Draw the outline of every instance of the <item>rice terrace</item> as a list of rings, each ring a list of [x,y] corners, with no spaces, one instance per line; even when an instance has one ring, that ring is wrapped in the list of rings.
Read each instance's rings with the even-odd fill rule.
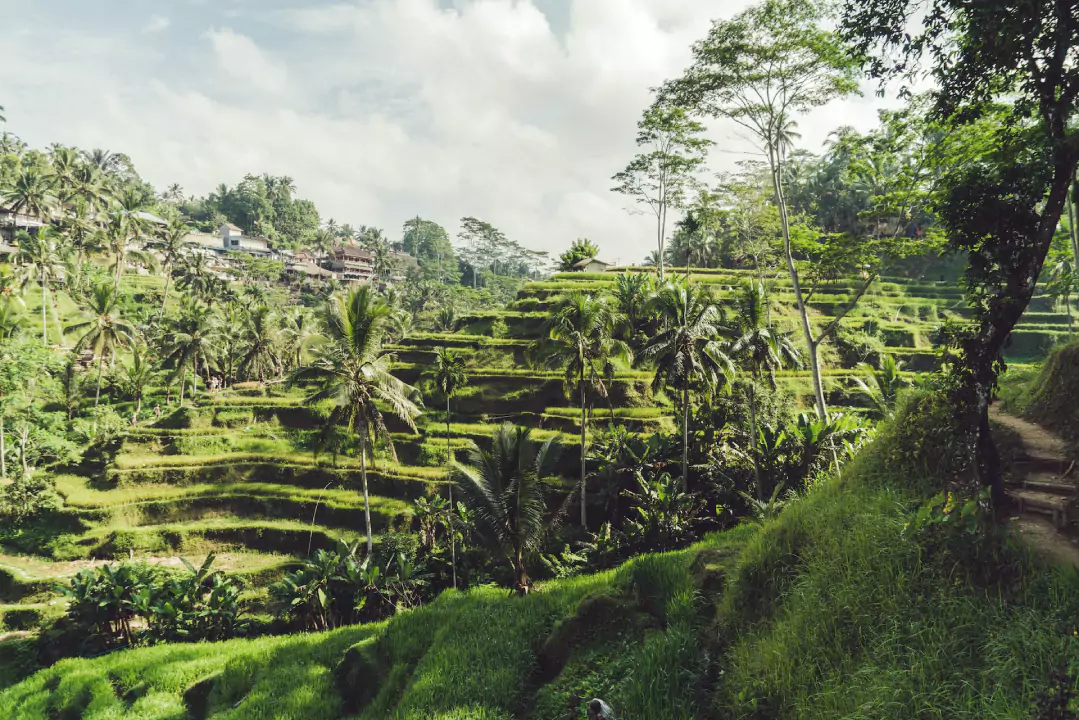
[[[1072,1],[846,0],[670,1],[474,0],[171,8],[168,15],[94,16],[49,0],[13,15],[0,120],[0,717],[51,720],[262,718],[464,719],[1079,718],[1079,12]],[[50,23],[57,31],[33,54],[28,38]]]

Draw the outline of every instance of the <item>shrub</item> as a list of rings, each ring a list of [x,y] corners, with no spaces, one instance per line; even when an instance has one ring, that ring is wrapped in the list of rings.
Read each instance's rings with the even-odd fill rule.
[[[231,428],[245,427],[254,424],[255,420],[253,412],[249,410],[219,410],[213,418],[213,424],[217,426]]]
[[[3,627],[12,631],[22,631],[31,630],[39,626],[43,619],[43,614],[39,609],[33,608],[12,608],[3,612]]]
[[[492,338],[500,339],[509,336],[509,330],[504,318],[499,317],[492,322],[490,328],[490,334]]]

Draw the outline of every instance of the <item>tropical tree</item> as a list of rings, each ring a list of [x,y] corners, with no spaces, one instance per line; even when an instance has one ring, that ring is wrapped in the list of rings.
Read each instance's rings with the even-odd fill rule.
[[[276,373],[281,364],[278,352],[279,332],[276,323],[276,315],[265,305],[260,305],[247,314],[245,325],[246,346],[236,368],[243,376],[256,378],[261,382]]]
[[[389,406],[391,412],[415,431],[415,420],[421,413],[416,389],[393,376],[390,371],[391,355],[381,348],[386,322],[391,312],[389,306],[376,295],[370,285],[362,284],[345,295],[335,295],[326,304],[323,314],[327,342],[316,350],[313,362],[294,371],[289,379],[292,384],[313,383],[316,389],[305,399],[309,405],[331,400],[333,406],[326,427],[343,426],[360,439],[361,478],[363,489],[368,557],[373,551],[373,546],[366,464],[367,453],[377,439],[383,440],[395,456],[392,440],[377,401]]]
[[[147,349],[139,344],[133,344],[131,363],[123,365],[119,381],[122,392],[136,402],[135,415],[140,414],[146,391],[153,379],[154,373],[153,365],[147,355]]]
[[[572,292],[562,297],[552,310],[541,337],[536,343],[533,350],[544,365],[564,369],[563,384],[567,396],[571,397],[575,394],[579,397],[581,433],[580,466],[581,526],[587,528],[587,435],[589,390],[604,399],[609,395],[608,385],[614,380],[616,360],[631,362],[631,353],[627,345],[614,337],[617,321],[606,297],[582,292]]]
[[[281,332],[288,349],[287,354],[288,361],[293,369],[301,366],[304,352],[309,344],[315,340],[318,336],[311,313],[301,308],[285,316]]]
[[[154,267],[156,261],[152,255],[132,245],[144,232],[143,224],[133,212],[121,209],[110,212],[105,227],[105,237],[108,248],[114,259],[114,285],[118,288],[128,260],[132,260],[147,267]]]
[[[693,46],[693,63],[681,78],[666,83],[659,94],[663,100],[703,115],[731,120],[749,132],[767,158],[776,206],[779,210],[784,255],[798,305],[812,372],[818,415],[828,417],[817,351],[819,340],[815,337],[794,259],[789,212],[784,189],[785,163],[792,137],[791,124],[795,117],[839,97],[857,92],[858,65],[848,56],[835,33],[823,27],[823,8],[813,0],[765,0],[727,21],[716,22],[706,38]]]
[[[910,385],[910,381],[902,375],[903,362],[888,354],[882,354],[879,359],[879,365],[876,369],[866,363],[859,364],[858,368],[864,373],[864,377],[854,377],[853,381],[858,394],[868,401],[871,407],[883,417],[890,417],[900,391]]]
[[[58,235],[50,228],[41,228],[35,236],[22,231],[17,234],[19,249],[15,260],[32,270],[41,287],[42,346],[47,346],[47,295],[50,281],[58,281],[63,278],[64,268]],[[29,274],[25,277],[29,280]]]
[[[91,315],[91,319],[66,326],[64,333],[82,333],[73,349],[76,355],[87,349],[91,349],[98,360],[94,408],[99,406],[102,375],[105,355],[114,353],[119,348],[127,346],[134,342],[138,334],[136,328],[123,320],[118,311],[119,294],[114,286],[104,283],[98,283],[92,289],[86,300],[85,310]]]
[[[577,238],[569,249],[561,254],[559,258],[559,269],[564,272],[573,271],[577,263],[583,260],[597,257],[599,253],[599,247],[593,242],[584,238]]]
[[[50,218],[52,208],[55,203],[55,177],[45,170],[37,166],[30,165],[21,169],[15,176],[9,187],[0,192],[0,196],[11,211],[13,227],[16,220],[16,215],[20,213],[39,218],[47,222]]]
[[[663,329],[647,341],[639,353],[640,359],[655,363],[655,373],[652,385],[654,393],[667,386],[677,389],[681,394],[683,442],[682,475],[683,490],[688,487],[688,453],[689,443],[688,428],[691,386],[696,379],[710,392],[729,387],[735,372],[733,364],[724,350],[722,339],[728,334],[720,309],[715,299],[703,285],[683,280],[669,282],[660,289],[652,303],[663,323]]]
[[[186,238],[191,232],[190,227],[185,223],[179,220],[173,220],[165,229],[161,241],[161,252],[163,256],[162,269],[166,279],[166,283],[158,316],[159,321],[163,316],[168,297],[173,270],[182,259],[184,251],[187,246]]]
[[[714,143],[700,136],[705,129],[702,124],[691,119],[684,109],[657,102],[646,111],[638,126],[637,144],[646,150],[636,156],[625,169],[612,178],[617,184],[612,191],[630,196],[655,216],[657,225],[657,256],[660,282],[664,281],[664,267],[667,215],[669,207],[681,207],[690,191],[699,184],[694,174],[703,166],[708,148]]]
[[[211,308],[193,297],[185,297],[180,314],[165,337],[165,353],[164,364],[172,369],[172,379],[180,378],[180,406],[183,407],[186,371],[190,367],[192,374],[191,398],[193,402],[196,396],[200,363],[205,368],[215,360],[218,348],[218,326]]]
[[[435,381],[438,391],[446,398],[446,451],[447,463],[452,462],[453,455],[451,448],[451,399],[467,382],[464,360],[442,347],[437,350],[435,370]],[[457,588],[456,575],[455,531],[451,526],[450,530],[451,542],[451,558],[453,582],[453,588]],[[453,513],[454,504],[453,499],[453,484],[449,488],[449,512]]]
[[[177,281],[177,286],[195,297],[201,298],[209,304],[218,285],[217,280],[209,269],[206,256],[200,252],[190,252],[182,257],[180,268],[180,276]]]
[[[759,451],[757,388],[763,374],[767,373],[770,384],[775,389],[775,371],[785,367],[800,365],[800,354],[787,335],[776,330],[770,322],[769,299],[764,283],[753,281],[742,287],[737,304],[737,316],[730,353],[752,371],[752,382],[745,384],[750,410],[750,433],[758,500],[764,501],[768,495],[762,475]]]
[[[630,344],[635,346],[645,323],[649,317],[651,299],[654,293],[654,283],[652,275],[645,273],[627,273],[618,274],[612,293],[618,315],[624,326],[624,337]]]
[[[548,524],[543,486],[558,456],[553,438],[537,448],[531,440],[531,429],[516,427],[506,422],[495,431],[490,450],[483,450],[474,444],[470,451],[468,464],[455,463],[456,481],[464,495],[466,505],[474,515],[483,537],[493,544],[509,563],[514,574],[515,588],[519,595],[527,594],[531,584],[525,565],[525,554],[538,549]]]

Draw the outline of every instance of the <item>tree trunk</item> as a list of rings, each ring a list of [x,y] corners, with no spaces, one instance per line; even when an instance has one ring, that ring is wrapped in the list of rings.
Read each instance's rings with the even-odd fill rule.
[[[662,202],[657,212],[657,244],[658,274],[660,283],[664,283],[665,273],[664,242],[665,228],[665,209]]]
[[[583,529],[587,529],[587,497],[586,474],[587,440],[587,416],[586,393],[582,371],[580,380],[581,386],[581,430],[580,434],[581,438],[580,466],[581,502],[581,525]]]
[[[44,266],[42,266],[40,279],[41,287],[41,309],[42,331],[43,347],[47,348],[47,326],[46,309],[47,305],[46,294],[46,283],[44,270]]]
[[[683,393],[683,447],[682,470],[682,491],[688,491],[688,437],[689,389],[689,382],[688,378],[684,384]]]
[[[1011,332],[1025,311],[1036,289],[1037,283],[1065,206],[1068,191],[1073,183],[1076,166],[1074,154],[1064,146],[1055,150],[1055,172],[1040,218],[1037,234],[1031,240],[1030,247],[1010,265],[1006,284],[1001,294],[989,300],[989,314],[982,317],[977,338],[966,346],[965,360],[969,375],[965,378],[967,390],[974,396],[966,398],[974,404],[976,436],[973,448],[973,465],[977,481],[983,487],[990,489],[994,509],[1000,512],[1005,504],[1005,491],[999,455],[990,432],[988,412],[997,379],[997,365]]]
[[[777,148],[773,145],[769,146],[769,160],[777,206],[779,210],[784,246],[784,254],[794,293],[796,297],[813,381],[818,416],[825,420],[829,417],[824,396],[822,379],[819,365],[818,348],[809,319],[808,312],[801,290],[798,273],[794,260],[791,242],[789,218],[781,180],[781,164],[777,156]]]
[[[0,412],[0,480],[6,480],[6,456],[5,433],[4,418],[2,412]]]
[[[755,371],[753,381],[754,384],[750,386],[749,395],[750,404],[751,436],[754,470],[757,489],[757,495],[758,499],[763,501],[768,497],[765,492],[760,464],[759,441],[759,436],[757,423],[756,400],[756,386],[757,374]]]
[[[162,301],[158,317],[158,321],[160,322],[163,316],[168,296],[171,277],[168,264],[165,266],[166,284]]]
[[[361,429],[361,453],[361,474],[364,505],[367,557],[372,557],[373,553],[373,541],[370,510],[369,495],[367,479],[366,462],[367,430],[366,423],[363,423]]]
[[[530,580],[524,565],[523,558],[523,550],[518,548],[515,553],[514,565],[516,576],[516,593],[520,596],[528,595],[529,590],[529,584]]]
[[[448,486],[449,500],[450,520],[451,560],[452,583],[453,589],[457,589],[456,558],[456,546],[455,537],[456,531],[453,522],[455,515],[455,508],[453,500],[453,484],[452,479]],[[451,425],[450,404],[450,394],[447,392],[446,405],[446,419],[447,433],[446,437],[447,463],[448,467],[452,467],[451,437],[450,436]]]
[[[1079,273],[1079,225],[1076,224],[1079,219],[1079,208],[1076,207],[1079,202],[1079,173],[1077,173],[1077,178],[1071,183],[1070,194],[1070,200],[1068,205],[1074,264],[1073,262],[1074,272]]]

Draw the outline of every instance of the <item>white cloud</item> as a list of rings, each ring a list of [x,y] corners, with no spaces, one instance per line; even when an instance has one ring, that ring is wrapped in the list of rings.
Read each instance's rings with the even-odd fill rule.
[[[142,28],[142,32],[146,34],[152,34],[161,32],[167,29],[171,24],[170,18],[159,15],[153,15],[150,19]]]
[[[205,34],[211,43],[213,52],[219,68],[229,76],[246,86],[266,93],[277,94],[284,92],[288,86],[288,73],[284,65],[265,53],[250,37],[234,32],[230,27],[219,30],[210,30]]]
[[[456,231],[458,218],[471,214],[490,221],[524,244],[558,253],[579,235],[595,239],[609,259],[640,260],[653,248],[654,228],[648,217],[626,213],[627,199],[610,192],[610,179],[633,155],[637,119],[650,101],[649,88],[678,73],[689,61],[689,45],[708,31],[710,18],[731,16],[748,0],[566,0],[568,27],[555,29],[531,0],[460,0],[449,10],[434,0],[368,0],[311,7],[296,0],[296,9],[280,12],[245,10],[229,21],[229,27],[206,31],[211,55],[201,43],[154,48],[159,64],[149,49],[122,48],[105,37],[79,44],[108,51],[75,53],[37,45],[30,72],[4,73],[30,44],[32,34],[0,46],[0,72],[11,129],[40,146],[56,140],[129,152],[144,176],[159,186],[178,181],[190,192],[205,193],[221,182],[235,183],[245,172],[289,174],[323,212],[341,222],[377,224],[395,234],[403,221],[419,213]],[[815,150],[834,126],[871,124],[879,101],[869,98],[830,106],[800,121],[804,147]],[[730,169],[749,145],[720,123],[713,134],[723,152],[713,154],[711,170]],[[172,16],[177,25],[199,20]]]

